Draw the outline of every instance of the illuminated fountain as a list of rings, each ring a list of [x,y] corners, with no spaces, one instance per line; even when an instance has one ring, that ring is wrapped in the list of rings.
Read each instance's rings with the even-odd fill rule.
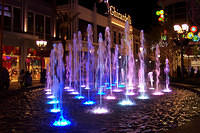
[[[45,91],[47,92],[50,92],[51,94],[51,80],[50,71],[49,64],[47,64],[46,75],[47,80],[46,82],[45,89],[46,87]]]
[[[84,96],[82,94],[82,68],[81,70],[82,66],[82,36],[80,30],[78,33],[78,42],[79,50],[78,48],[79,54],[79,68],[78,66],[79,72],[79,95],[74,98],[80,99],[84,99]]]
[[[170,70],[169,65],[169,60],[166,58],[165,62],[166,64],[164,71],[166,75],[166,86],[164,90],[162,91],[165,92],[171,92],[172,91],[169,87],[169,74]]]
[[[114,76],[114,82],[116,85],[114,90],[113,88],[113,92],[122,92],[123,90],[119,88],[119,61],[118,57],[119,59],[118,55],[119,51],[118,45],[115,45],[115,51],[113,64],[114,68],[113,73],[115,73]]]
[[[133,101],[129,99],[128,95],[132,93],[133,93],[134,86],[133,83],[133,77],[134,71],[133,69],[134,61],[133,61],[134,59],[131,48],[131,41],[130,43],[131,39],[129,38],[129,34],[130,28],[129,30],[129,25],[128,21],[126,21],[125,30],[125,37],[124,41],[126,45],[127,45],[126,50],[128,50],[128,55],[126,55],[126,60],[125,64],[126,68],[126,76],[127,76],[125,80],[126,80],[126,86],[125,99],[124,99],[118,103],[121,105],[126,106],[130,106],[135,105],[135,101],[134,103]]]
[[[124,88],[125,86],[125,68],[126,60],[123,59],[122,55],[120,55],[119,57],[120,61],[120,70],[119,83],[118,87],[120,88]],[[122,37],[121,41],[121,45],[120,50],[121,54],[123,53],[124,47],[124,40]]]
[[[97,114],[104,114],[109,112],[107,108],[103,107],[102,98],[102,94],[103,96],[104,92],[103,88],[105,87],[103,83],[104,79],[105,79],[104,74],[105,67],[104,60],[105,59],[104,55],[105,49],[105,45],[102,38],[102,34],[100,32],[99,35],[99,39],[98,41],[99,47],[97,52],[98,56],[97,70],[96,75],[97,82],[96,85],[98,90],[99,98],[99,105],[95,107],[95,108],[91,110],[92,113]]]
[[[66,82],[67,80],[66,84],[67,84],[65,88],[63,89],[66,89],[68,91],[74,91],[74,89],[72,87],[72,47],[70,43],[69,45],[69,54],[70,55],[66,56],[66,64],[67,62],[66,69]]]
[[[55,101],[59,101],[54,103],[54,108],[50,110],[52,111],[50,112],[54,112],[56,113],[58,112],[57,120],[52,124],[55,126],[66,126],[71,124],[71,122],[65,119],[63,115],[63,103],[62,94],[64,87],[64,77],[65,69],[63,61],[63,55],[64,51],[63,48],[62,43],[58,43],[60,44],[54,44],[54,48],[51,55],[52,55],[51,58],[54,59],[53,62],[52,66],[53,66],[52,70],[53,78],[53,84],[52,88],[54,91]]]
[[[107,85],[107,89],[111,90],[110,91],[110,95],[109,93],[106,97],[106,99],[112,100],[116,98],[115,97],[112,92],[112,68],[111,64],[112,66],[111,59],[112,59],[111,56],[111,42],[110,31],[109,27],[106,27],[105,34],[105,38],[106,54],[106,62],[105,60],[106,64],[105,62],[106,66],[106,73],[107,81],[109,84]]]
[[[138,84],[140,95],[139,94],[138,99],[147,99],[149,98],[147,94],[146,93],[146,89],[145,74],[145,70],[144,55],[145,50],[144,47],[144,35],[143,30],[141,30],[140,35],[140,39],[141,45],[139,54],[140,66],[138,73],[139,81],[139,86]]]
[[[73,83],[74,92],[73,90],[70,94],[76,95],[80,93],[77,91],[78,87],[78,49],[77,40],[77,36],[75,32],[73,35],[73,81],[74,85]]]
[[[94,70],[93,66],[94,68],[93,62],[94,64],[94,46],[92,45],[93,41],[93,33],[91,24],[88,24],[87,30],[88,36],[88,49],[87,56],[86,71],[86,88],[84,88],[88,90],[87,102],[86,100],[83,104],[87,105],[91,105],[96,103],[95,102],[91,100],[90,95],[90,91],[91,87],[94,87],[94,81],[93,68]]]
[[[154,83],[153,76],[153,72],[149,72],[148,75],[148,76],[150,83],[150,88],[148,89],[154,90],[155,88],[153,86],[153,81]]]
[[[100,32],[99,34],[99,38],[98,42],[99,46],[98,44],[99,47],[97,52],[98,58],[97,66],[96,77],[96,88],[98,89],[98,93],[100,96],[100,104],[102,104],[102,96],[104,93],[104,87],[105,87],[103,83],[104,79],[105,79],[104,76],[105,67],[104,63],[104,59],[105,57],[104,58],[105,46],[102,38],[102,34]]]
[[[135,65],[135,61],[132,48],[131,43],[132,45],[131,41],[132,43],[132,38],[131,40],[129,36],[130,32],[129,34],[129,24],[126,24],[126,26],[128,26],[126,29],[125,34],[125,44],[127,45],[128,51],[128,57],[127,55],[128,61],[127,59],[128,63],[127,61],[128,66],[126,75],[127,76],[126,79],[126,95],[133,95],[136,94],[132,91],[135,89],[136,83],[136,78],[135,73],[136,75],[135,70],[136,72]]]
[[[159,60],[160,56],[160,51],[158,43],[156,46],[155,57],[156,55],[156,71],[155,69],[156,73],[156,88],[153,94],[154,95],[162,95],[164,94],[160,91],[159,87],[159,83],[160,69],[160,58]]]
[[[47,102],[49,104],[51,104],[58,103],[57,94],[57,87],[56,85],[58,81],[57,81],[55,76],[56,72],[55,67],[56,67],[57,53],[57,48],[56,44],[53,44],[53,49],[51,50],[50,57],[50,66],[49,71],[50,77],[48,78],[51,78],[47,80],[47,84],[51,85],[49,87],[49,89],[52,91],[47,91],[46,95],[47,94],[49,95],[46,97],[52,100]],[[49,111],[54,112],[58,112],[61,110],[59,109],[55,106],[54,107],[52,110]]]

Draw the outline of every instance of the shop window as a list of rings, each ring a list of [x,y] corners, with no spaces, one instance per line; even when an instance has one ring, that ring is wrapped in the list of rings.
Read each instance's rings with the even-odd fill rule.
[[[33,30],[34,22],[34,16],[32,12],[28,12],[28,33],[29,33],[33,34],[34,28]]]
[[[19,8],[14,8],[14,31],[16,32],[20,32],[21,30],[21,9]]]
[[[46,31],[45,30],[46,36],[46,40],[50,39],[51,35],[51,18],[50,17],[46,17],[46,22],[45,26],[46,25],[45,29]]]
[[[82,35],[82,39],[85,41],[87,41],[87,30],[88,24],[91,24],[93,28],[93,24],[90,23],[90,22],[80,19],[79,20],[79,30],[81,31]]]
[[[114,30],[113,35],[113,39],[115,45],[116,43],[116,32]]]
[[[135,51],[137,55],[138,53],[138,48],[139,50],[138,45],[139,44],[135,44]]]
[[[40,39],[43,39],[44,37],[44,16],[40,15],[36,15],[36,35],[39,36]]]
[[[4,6],[4,30],[6,30],[10,31],[11,29],[11,15],[12,17],[11,12],[11,7],[9,6]],[[1,22],[2,8],[0,4],[0,22]]]
[[[118,36],[118,43],[121,44],[121,33],[119,33]]]
[[[102,34],[103,39],[105,39],[105,27],[104,27],[97,25],[97,32],[99,37],[99,33],[103,33]]]
[[[46,57],[45,55],[45,51],[42,52],[44,52],[41,60],[41,53],[36,50],[37,49],[32,48],[28,48],[27,51],[28,55],[27,53],[26,62],[26,66],[27,72],[28,70],[31,74],[33,80],[40,80],[41,65],[43,70],[44,69],[48,66],[46,65],[49,64],[50,60],[49,62],[49,57]]]
[[[16,82],[18,81],[19,71],[19,67],[20,51],[20,47],[8,46],[3,46],[3,66],[8,70],[10,77],[11,82]]]

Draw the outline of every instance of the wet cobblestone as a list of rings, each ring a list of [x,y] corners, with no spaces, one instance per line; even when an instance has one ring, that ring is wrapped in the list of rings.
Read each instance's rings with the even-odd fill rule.
[[[8,98],[2,103],[0,103],[0,133],[51,133],[59,132],[63,133],[68,131],[78,133],[140,133],[157,132],[166,131],[172,128],[180,126],[192,120],[196,116],[200,116],[200,97],[196,94],[192,92],[187,90],[183,90],[175,89],[172,93],[161,96],[151,96],[151,99],[147,100],[138,100],[133,98],[137,104],[136,106],[128,107],[122,107],[116,104],[119,101],[111,101],[107,102],[107,107],[112,110],[110,114],[100,115],[96,115],[88,113],[87,110],[91,108],[83,106],[80,101],[74,99],[69,95],[65,92],[64,100],[65,114],[70,120],[73,124],[69,127],[65,128],[56,128],[51,126],[51,124],[56,117],[56,114],[49,113],[48,110],[53,106],[46,104],[47,100],[44,93],[43,89],[37,89],[22,93],[18,95]]]

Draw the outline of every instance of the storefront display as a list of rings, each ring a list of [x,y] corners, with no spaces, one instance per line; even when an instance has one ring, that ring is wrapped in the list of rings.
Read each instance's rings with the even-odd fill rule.
[[[41,64],[41,56],[38,54],[40,53],[35,50],[37,49],[29,48],[28,50],[28,54],[26,59],[26,63],[27,71],[31,72],[32,78],[34,80],[40,80]],[[46,63],[50,62],[48,60],[50,59],[47,57],[42,57],[42,69],[45,69],[46,67]]]
[[[20,48],[19,47],[9,46],[3,46],[3,67],[5,67],[8,71],[9,72],[10,80],[11,82],[15,82],[18,81],[19,71],[20,70],[19,67],[20,52]]]

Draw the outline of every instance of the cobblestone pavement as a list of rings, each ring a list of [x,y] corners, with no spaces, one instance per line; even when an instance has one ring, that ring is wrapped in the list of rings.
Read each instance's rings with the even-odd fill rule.
[[[179,127],[192,120],[196,117],[200,117],[200,97],[196,94],[190,91],[186,90],[178,89],[174,89],[172,93],[161,96],[150,96],[150,99],[146,100],[137,100],[134,95],[133,97],[137,105],[129,107],[122,107],[117,104],[118,100],[104,102],[107,107],[111,111],[109,114],[99,115],[88,113],[88,110],[95,106],[86,107],[82,105],[80,100],[73,99],[73,97],[64,92],[64,116],[72,122],[71,126],[63,128],[56,128],[51,126],[52,122],[56,119],[56,115],[47,111],[53,106],[46,104],[47,101],[44,90],[41,88],[36,89],[20,93],[17,95],[12,96],[0,102],[0,133],[63,133],[67,132],[80,133],[139,133],[158,132],[167,131],[174,128]],[[118,98],[122,98],[122,95],[118,95]]]

